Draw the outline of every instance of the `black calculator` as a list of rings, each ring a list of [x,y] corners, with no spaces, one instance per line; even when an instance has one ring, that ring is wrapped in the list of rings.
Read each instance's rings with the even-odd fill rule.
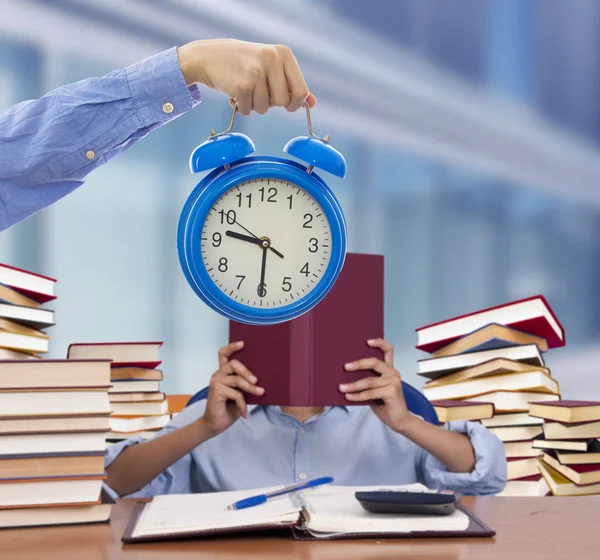
[[[401,514],[434,515],[442,516],[452,514],[456,509],[456,500],[453,494],[421,492],[395,491],[362,491],[355,493],[355,497],[367,512],[381,514]]]

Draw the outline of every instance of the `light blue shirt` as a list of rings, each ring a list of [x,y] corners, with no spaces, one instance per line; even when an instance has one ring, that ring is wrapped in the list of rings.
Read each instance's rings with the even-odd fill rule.
[[[329,407],[320,415],[302,424],[276,407],[250,406],[248,420],[240,419],[224,432],[198,446],[131,497],[151,497],[159,494],[228,491],[289,484],[323,476],[333,476],[337,485],[399,485],[420,482],[434,489],[448,489],[465,494],[496,494],[504,488],[506,481],[506,461],[503,446],[499,439],[478,423],[459,421],[447,423],[447,429],[467,434],[475,450],[476,464],[472,473],[451,473],[443,464],[405,437],[392,430],[379,420],[368,406]],[[155,437],[160,437],[194,421],[203,415],[206,402],[202,401],[189,406]],[[105,464],[107,468],[124,449],[142,440],[132,439],[108,447]]]
[[[0,114],[0,232],[62,198],[83,184],[85,177],[92,171],[132,145],[154,129],[174,119],[201,102],[197,85],[187,87],[179,66],[176,47],[128,67],[112,72],[103,77],[88,79],[61,87],[36,100],[26,101],[12,107]]]

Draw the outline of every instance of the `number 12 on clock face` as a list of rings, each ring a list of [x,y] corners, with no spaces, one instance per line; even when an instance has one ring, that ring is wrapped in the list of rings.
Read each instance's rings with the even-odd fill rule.
[[[309,295],[323,278],[330,262],[332,251],[332,229],[328,218],[319,202],[305,190],[293,183],[282,179],[260,178],[239,183],[222,194],[211,207],[202,227],[201,248],[202,260],[207,273],[222,293],[243,305],[255,308],[278,308],[292,304]]]

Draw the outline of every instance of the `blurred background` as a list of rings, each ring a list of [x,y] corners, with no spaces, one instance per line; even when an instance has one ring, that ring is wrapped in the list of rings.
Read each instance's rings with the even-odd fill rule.
[[[565,398],[581,398],[600,391],[600,195],[600,3],[592,0],[389,0],[103,0],[0,0],[0,110],[69,82],[103,74],[192,39],[227,37],[291,46],[319,103],[312,116],[317,134],[331,133],[333,145],[346,155],[350,172],[344,181],[325,177],[340,199],[349,225],[349,251],[386,255],[386,337],[397,346],[398,364],[406,381],[421,387],[416,371],[415,327],[517,298],[544,293],[566,329],[568,345],[547,355]],[[179,267],[176,251],[176,223],[184,201],[199,179],[188,173],[188,157],[193,148],[206,139],[211,128],[225,129],[230,113],[227,99],[203,88],[201,106],[153,134],[90,176],[86,185],[52,207],[0,235],[0,261],[57,277],[56,324],[51,331],[53,357],[64,357],[70,341],[163,340],[164,391],[192,393],[204,386],[217,365],[216,350],[227,341],[227,321],[208,309],[190,290]],[[305,115],[274,110],[267,115],[238,119],[237,129],[252,137],[260,153],[278,155],[289,138],[306,133]]]

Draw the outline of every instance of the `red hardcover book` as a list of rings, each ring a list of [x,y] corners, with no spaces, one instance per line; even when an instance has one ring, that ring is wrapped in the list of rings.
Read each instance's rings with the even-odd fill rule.
[[[148,369],[154,369],[162,363],[158,356],[159,350],[163,343],[161,342],[153,342],[144,341],[140,342],[104,342],[82,343],[73,343],[68,346],[67,359],[112,359],[111,368],[132,367],[136,367]]]
[[[286,406],[334,406],[356,404],[348,401],[338,389],[339,384],[352,382],[374,374],[370,371],[347,372],[344,368],[346,362],[368,357],[382,357],[381,350],[367,346],[367,340],[384,336],[384,260],[382,256],[348,253],[340,276],[329,293],[315,308],[294,320],[275,325],[255,326],[230,321],[230,341],[244,341],[245,347],[234,356],[254,373],[266,393],[262,396],[246,395],[247,403]]]
[[[52,278],[1,263],[0,264],[0,283],[10,287],[28,296],[41,304],[55,299],[54,288],[56,280]]]
[[[538,295],[471,313],[416,329],[418,340],[416,348],[431,353],[467,334],[492,323],[497,323],[547,339],[548,348],[560,347],[565,345],[565,331],[544,296]]]

